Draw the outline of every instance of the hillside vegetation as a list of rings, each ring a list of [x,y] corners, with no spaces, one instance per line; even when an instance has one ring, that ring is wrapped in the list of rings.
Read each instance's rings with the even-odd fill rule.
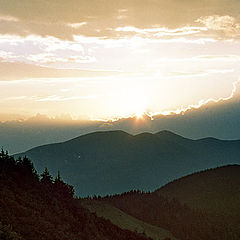
[[[230,165],[228,166],[220,167],[199,172],[183,177],[167,184],[159,189],[155,191],[156,194],[167,197],[173,199],[173,198],[177,199],[184,204],[185,203],[193,208],[205,210],[211,213],[223,214],[226,215],[235,213],[240,214],[239,210],[240,196],[240,165]]]
[[[82,207],[79,200],[73,198],[73,187],[63,182],[59,174],[54,181],[46,168],[40,179],[28,158],[20,158],[16,161],[7,154],[2,151],[0,154],[0,239],[7,240],[18,240],[22,239],[27,240],[68,240],[66,239],[76,240],[148,240],[145,236],[127,230],[123,230],[113,224],[109,221],[98,217]]]
[[[105,202],[94,200],[88,201],[90,200],[83,200],[82,202],[83,206],[90,210],[91,212],[96,213],[98,217],[99,216],[109,220],[114,224],[118,226],[123,229],[127,229],[131,231],[135,231],[139,233],[144,233],[147,235],[146,236],[150,237],[155,240],[164,239],[168,239],[175,240],[175,237],[168,231],[162,228],[149,224],[134,217],[122,211],[118,208],[112,205]]]
[[[150,224],[167,230],[173,234],[178,239],[185,240],[189,239],[200,240],[210,239],[219,240],[235,240],[240,239],[240,230],[239,226],[240,218],[240,212],[239,208],[240,200],[240,165],[230,165],[195,173],[185,177],[176,180],[159,189],[152,193],[146,193],[139,191],[132,191],[118,195],[108,196],[103,198],[99,197],[95,200],[105,204],[109,204],[135,218]]]

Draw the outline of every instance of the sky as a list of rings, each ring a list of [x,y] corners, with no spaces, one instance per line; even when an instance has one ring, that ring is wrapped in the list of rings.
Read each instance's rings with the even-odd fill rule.
[[[240,75],[240,0],[140,0],[89,0],[0,0],[0,121],[7,121],[45,115],[49,118],[83,120],[101,120],[118,119],[134,116],[140,117],[146,114],[151,117],[161,114],[166,115],[173,112],[180,113],[192,107],[199,107],[211,100],[220,101],[224,99],[228,100],[233,96],[233,92]]]

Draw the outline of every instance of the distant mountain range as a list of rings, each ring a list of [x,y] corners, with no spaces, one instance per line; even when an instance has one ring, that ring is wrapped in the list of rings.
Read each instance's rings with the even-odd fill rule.
[[[39,114],[27,120],[0,122],[0,146],[2,146],[12,154],[22,152],[37,146],[57,142],[62,142],[78,136],[97,131],[123,130],[132,134],[138,134],[142,132],[148,132],[155,133],[161,130],[169,130],[192,139],[196,139],[206,137],[215,137],[219,139],[225,139],[232,140],[240,139],[240,126],[239,122],[240,118],[240,86],[237,86],[234,96],[228,100],[222,100],[217,102],[211,101],[203,105],[199,108],[192,108],[180,114],[161,115],[163,114],[156,115],[152,120],[147,114],[139,119],[135,117],[123,118],[116,121],[82,121],[72,120],[67,116],[54,119],[50,119],[46,116]],[[7,116],[0,115],[0,119],[8,119]]]
[[[162,131],[156,134],[146,133],[139,134],[134,136],[122,131],[109,131],[107,132],[97,132],[81,136],[65,142],[46,145],[34,148],[26,152],[16,155],[17,156],[28,156],[33,162],[37,170],[41,173],[46,166],[54,175],[59,170],[66,181],[75,186],[76,192],[79,196],[113,194],[128,191],[132,189],[153,190],[173,180],[196,171],[207,169],[229,164],[240,164],[240,140],[226,141],[220,140],[213,138],[206,138],[198,140],[193,140],[185,138],[168,131]]]

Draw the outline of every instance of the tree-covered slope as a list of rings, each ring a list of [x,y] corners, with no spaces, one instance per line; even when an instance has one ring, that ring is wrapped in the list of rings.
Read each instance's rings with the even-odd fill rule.
[[[233,221],[223,215],[212,214],[200,209],[193,209],[187,205],[182,203],[176,199],[172,199],[153,193],[145,193],[138,191],[130,191],[130,192],[96,199],[101,203],[108,204],[135,218],[151,225],[159,227],[168,230],[176,239],[183,240],[237,240],[240,238],[239,224],[240,218],[239,216]],[[231,211],[226,204],[225,209]]]
[[[98,217],[82,207],[79,200],[73,198],[73,188],[62,181],[60,175],[53,181],[51,176],[47,170],[44,171],[40,180],[36,173],[31,162],[26,158],[15,160],[2,151],[0,155],[0,239],[11,240],[18,240],[22,239],[27,240],[65,240],[69,239],[74,240],[130,240],[148,240],[145,236],[131,232],[127,230],[123,230],[113,224],[109,221]]]
[[[223,214],[226,216],[233,216],[234,215],[240,217],[240,212],[239,208],[240,200],[240,165],[231,165],[203,171],[186,176],[171,182],[159,189],[155,192],[156,194],[170,198],[174,198],[179,200],[180,202],[185,203],[194,208],[201,209],[214,214]]]
[[[146,193],[139,191],[132,191],[118,195],[104,197],[96,200],[105,204],[109,204],[119,209],[125,213],[149,224],[163,228],[170,231],[176,238],[183,240],[193,239],[204,240],[214,239],[219,240],[238,240],[240,236],[239,222],[240,222],[240,165],[229,165],[194,173],[178,179],[151,193]]]

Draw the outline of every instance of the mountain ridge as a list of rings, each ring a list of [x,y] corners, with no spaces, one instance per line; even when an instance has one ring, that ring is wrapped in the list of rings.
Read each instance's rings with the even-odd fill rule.
[[[125,213],[149,224],[163,228],[171,232],[177,239],[186,240],[192,239],[197,240],[205,240],[209,239],[218,240],[234,239],[238,240],[240,235],[239,223],[240,219],[239,201],[240,197],[240,165],[228,165],[193,173],[175,180],[167,184],[154,192],[131,191],[126,193],[88,200],[94,207],[95,201],[113,206],[119,209]],[[102,209],[101,213],[109,219],[114,218],[114,214],[110,215]],[[97,213],[99,211],[98,207],[95,207]]]
[[[127,133],[123,131],[101,131],[85,135],[60,143],[45,145],[30,149],[26,152],[15,155],[18,156],[28,156],[34,163],[38,171],[42,171],[46,166],[55,175],[59,169],[66,180],[76,187],[77,193],[84,196],[98,194],[103,195],[124,192],[132,189],[153,190],[161,186],[174,179],[191,173],[197,171],[228,164],[240,163],[240,140],[235,140],[227,141],[208,138],[197,140],[188,139],[169,131],[162,131],[155,134],[145,132],[141,134],[133,135]],[[80,182],[85,182],[86,188],[78,187]]]
[[[196,172],[186,176],[174,180],[154,191],[154,193],[163,196],[170,198],[175,198],[179,200],[182,204],[186,204],[191,207],[195,208],[199,208],[203,210],[207,210],[208,212],[215,213],[220,211],[222,213],[227,214],[224,210],[224,208],[218,208],[217,203],[216,205],[217,200],[222,202],[226,201],[226,205],[230,206],[229,202],[238,196],[238,194],[240,198],[240,180],[239,176],[240,172],[240,164],[231,164],[233,165],[228,165]],[[237,200],[231,203],[236,205],[231,207],[238,211],[238,206],[236,203]]]

